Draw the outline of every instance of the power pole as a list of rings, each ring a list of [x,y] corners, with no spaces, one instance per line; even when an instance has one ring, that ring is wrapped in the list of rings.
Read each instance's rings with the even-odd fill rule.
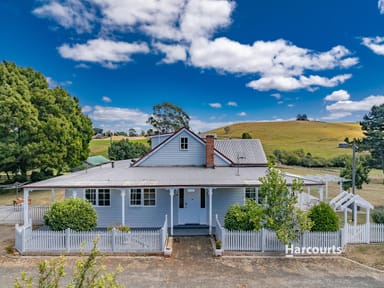
[[[352,194],[355,194],[355,187],[356,173],[356,169],[355,156],[356,148],[358,148],[353,141],[352,148]]]

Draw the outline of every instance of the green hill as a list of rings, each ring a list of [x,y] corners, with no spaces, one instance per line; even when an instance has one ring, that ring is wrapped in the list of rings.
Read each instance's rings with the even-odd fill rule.
[[[284,121],[282,122],[253,122],[239,123],[228,126],[230,129],[223,127],[207,132],[216,134],[219,139],[232,138],[240,138],[244,132],[248,132],[253,138],[260,139],[267,155],[272,154],[275,149],[286,150],[293,151],[291,150],[304,149],[305,153],[310,152],[313,156],[317,156],[325,158],[331,158],[339,155],[352,153],[347,149],[338,148],[338,144],[348,137],[351,139],[362,137],[362,132],[359,123],[343,123],[329,122],[307,121]]]

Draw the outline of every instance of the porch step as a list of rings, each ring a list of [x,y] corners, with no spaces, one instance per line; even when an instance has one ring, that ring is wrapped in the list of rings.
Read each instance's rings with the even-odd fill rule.
[[[191,224],[188,224],[184,225],[178,225],[174,226],[173,232],[173,236],[204,236],[209,235],[209,226],[207,225]]]

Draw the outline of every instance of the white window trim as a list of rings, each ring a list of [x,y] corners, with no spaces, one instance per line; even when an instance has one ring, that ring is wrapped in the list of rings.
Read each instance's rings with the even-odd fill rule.
[[[179,143],[179,150],[182,151],[188,151],[189,149],[189,137],[185,136],[180,136]],[[186,139],[187,140],[186,143],[187,147],[186,149],[182,148],[182,139]]]
[[[111,189],[107,188],[88,188],[84,189],[84,199],[89,201],[92,205],[94,207],[102,208],[105,207],[111,207],[111,198],[112,192],[111,194]],[[109,205],[99,205],[99,191],[100,189],[107,190],[109,190]],[[86,198],[86,190],[88,190],[89,189],[95,189],[96,191],[96,195],[95,200],[96,204],[95,205]]]
[[[130,189],[129,194],[129,207],[133,207],[133,208],[137,207],[152,208],[158,207],[157,206],[157,189],[155,188],[136,188],[132,189]],[[153,189],[155,194],[155,205],[144,205],[144,189]],[[133,190],[135,189],[139,190],[140,190],[140,194],[141,196],[140,200],[141,204],[137,205],[133,205],[131,202],[131,200],[132,190]]]

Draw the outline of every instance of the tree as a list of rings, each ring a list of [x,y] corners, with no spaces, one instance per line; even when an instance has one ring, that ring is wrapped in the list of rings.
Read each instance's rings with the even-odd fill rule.
[[[28,171],[39,169],[43,171],[51,168],[56,169],[59,174],[62,170],[75,166],[88,157],[89,152],[88,145],[93,134],[92,123],[81,111],[77,98],[73,98],[62,88],[49,89],[46,79],[42,74],[30,68],[22,68],[11,62],[2,62],[0,66],[0,172],[5,172],[8,176],[20,174],[26,177]]]
[[[296,120],[299,121],[308,121],[308,118],[306,114],[299,114],[296,116]]]
[[[58,231],[64,230],[68,228],[77,231],[91,231],[95,229],[97,225],[97,213],[93,208],[91,203],[87,199],[73,198],[68,198],[63,201],[59,202],[55,202],[44,215],[44,221],[45,225],[49,226],[51,230]]]
[[[104,129],[95,127],[93,128],[94,134],[94,135],[101,134],[103,134],[103,130]]]
[[[123,139],[117,142],[113,142],[109,148],[108,149],[108,154],[110,159],[116,160],[133,159],[141,157],[144,155],[149,151],[149,147],[143,144],[144,143],[130,141],[127,139]]]
[[[264,215],[266,228],[270,229],[275,231],[279,240],[287,245],[297,238],[296,228],[304,226],[297,221],[304,221],[306,218],[301,215],[297,215],[297,210],[295,206],[297,199],[295,192],[302,192],[303,186],[302,180],[294,179],[290,188],[288,188],[286,181],[282,172],[275,168],[269,166],[267,173],[264,177],[260,177],[259,180],[261,184],[259,192],[260,193],[260,197],[264,199],[263,203],[265,211]]]
[[[363,121],[360,122],[360,126],[363,131],[364,136],[362,140],[362,149],[369,151],[373,160],[377,163],[384,173],[384,104],[378,106],[373,106],[370,112],[363,117]]]
[[[362,189],[362,185],[365,183],[368,184],[369,182],[369,176],[370,168],[368,165],[368,160],[365,159],[367,158],[361,158],[356,160],[355,161],[355,187],[358,189]],[[345,167],[341,169],[340,173],[340,177],[342,177],[348,179],[352,179],[352,162],[349,158],[346,162]],[[352,187],[352,181],[346,181],[348,182],[343,182],[343,190],[347,190]]]
[[[148,118],[147,123],[151,125],[156,129],[162,133],[170,133],[174,132],[183,127],[189,128],[189,122],[190,118],[188,114],[180,107],[168,102],[164,102],[154,106],[152,115]]]
[[[137,133],[135,129],[134,128],[130,128],[128,134],[130,137],[134,137],[137,136]]]
[[[245,132],[242,134],[242,139],[252,139],[252,136],[249,134],[251,133]]]

